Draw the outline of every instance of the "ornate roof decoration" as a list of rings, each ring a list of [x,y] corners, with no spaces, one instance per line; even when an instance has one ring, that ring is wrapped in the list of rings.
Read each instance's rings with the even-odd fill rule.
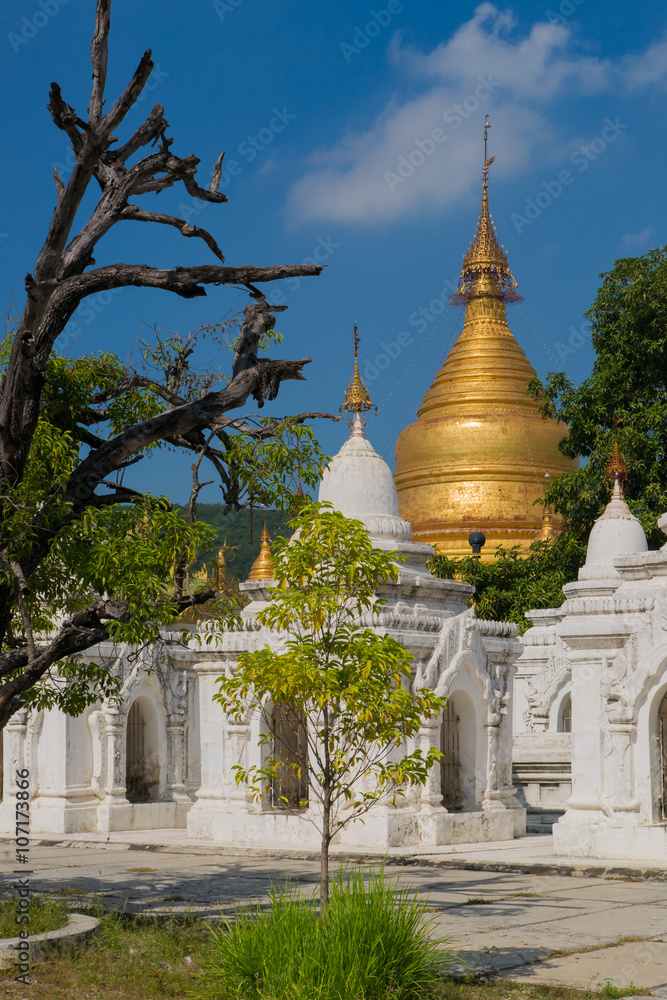
[[[624,487],[627,481],[628,475],[628,468],[627,463],[619,447],[618,440],[618,417],[614,415],[614,446],[610,456],[606,464],[606,471],[609,478],[613,483],[613,490],[612,499],[624,499]]]
[[[372,402],[368,391],[359,373],[358,360],[358,346],[360,342],[356,323],[353,328],[354,340],[354,372],[346,391],[345,398],[340,411],[345,410],[348,414],[348,423],[352,428],[355,414],[364,414],[373,409],[377,415],[377,408]],[[362,421],[365,423],[365,416]]]
[[[487,158],[488,129],[491,128],[487,114],[484,127],[484,159],[482,205],[475,234],[468,250],[464,256],[463,267],[456,293],[449,298],[450,304],[465,304],[472,298],[481,294],[493,296],[507,302],[521,301],[522,297],[517,292],[517,283],[510,269],[504,248],[499,242],[489,207],[488,190],[488,169],[496,157]]]
[[[261,544],[260,551],[251,568],[248,580],[258,580],[273,579],[274,558],[271,552],[270,538],[265,520],[261,536]]]

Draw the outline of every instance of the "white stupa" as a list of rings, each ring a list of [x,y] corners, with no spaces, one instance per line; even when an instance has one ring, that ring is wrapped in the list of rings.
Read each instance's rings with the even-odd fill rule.
[[[354,326],[354,372],[346,391],[342,411],[347,412],[351,434],[324,471],[318,494],[319,502],[328,502],[344,516],[360,520],[366,527],[376,548],[399,552],[402,558],[399,580],[402,586],[408,586],[431,606],[447,613],[460,612],[473,591],[470,585],[455,581],[446,581],[433,577],[425,565],[435,552],[430,544],[412,542],[412,526],[400,517],[395,482],[389,466],[375,450],[366,436],[364,427],[366,414],[376,409],[359,372],[358,361],[359,336]]]
[[[623,484],[627,475],[627,466],[616,439],[613,452],[607,464],[607,470],[614,483],[612,497],[605,510],[595,523],[590,533],[585,564],[580,568],[578,576],[579,581],[597,581],[610,580],[620,583],[620,576],[614,565],[614,558],[646,552],[648,548],[646,537],[639,521],[631,512],[624,499]]]
[[[346,516],[362,521],[374,539],[389,538],[393,540],[411,541],[412,533],[411,525],[399,516],[397,493],[392,473],[388,465],[374,449],[364,434],[362,411],[354,410],[349,438],[325,470],[319,489],[318,500],[330,502],[334,508]],[[368,394],[359,376],[357,363],[355,358],[355,372],[346,397],[346,407],[351,389]]]

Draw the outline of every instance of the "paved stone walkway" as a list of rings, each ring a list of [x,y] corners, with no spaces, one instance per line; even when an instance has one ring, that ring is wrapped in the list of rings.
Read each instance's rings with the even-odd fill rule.
[[[640,866],[624,866],[632,870],[614,878],[607,873],[620,864],[592,866],[590,862],[570,862],[571,875],[557,872],[558,862],[550,853],[550,838],[541,836],[503,844],[461,845],[453,855],[451,847],[408,858],[406,852],[390,851],[388,873],[401,876],[402,883],[428,894],[434,934],[450,939],[452,948],[469,969],[520,981],[594,987],[609,979],[617,987],[659,988],[667,985],[667,882],[643,872]],[[235,900],[265,901],[269,883],[282,884],[287,876],[305,891],[316,890],[319,866],[316,857],[308,852],[279,857],[268,847],[242,851],[229,845],[177,844],[181,831],[149,832],[63,840],[61,835],[34,841],[31,851],[32,882],[36,890],[64,893],[73,901],[102,899],[107,905],[145,912],[196,912],[211,915],[230,910]],[[5,892],[11,892],[14,851],[9,843],[0,844]],[[350,857],[337,850],[333,866],[348,863]]]

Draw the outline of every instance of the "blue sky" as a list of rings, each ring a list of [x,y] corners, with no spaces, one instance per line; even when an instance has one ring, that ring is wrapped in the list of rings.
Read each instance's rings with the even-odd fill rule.
[[[415,418],[417,406],[463,322],[460,310],[442,305],[456,280],[479,213],[483,116],[490,114],[491,200],[496,225],[525,302],[509,310],[510,325],[540,375],[561,368],[579,382],[593,363],[582,315],[594,299],[599,277],[619,257],[639,255],[666,242],[664,113],[667,78],[667,14],[649,0],[563,0],[558,4],[453,4],[423,0],[320,3],[297,0],[113,0],[108,99],[127,83],[144,48],[152,47],[155,67],[149,90],[126,125],[135,127],[157,101],[164,105],[176,153],[199,155],[201,177],[207,182],[219,151],[225,150],[227,205],[201,205],[177,188],[147,199],[152,207],[189,218],[212,231],[230,264],[298,263],[313,257],[327,265],[321,277],[286,283],[281,292],[289,307],[276,324],[285,337],[281,357],[313,357],[304,383],[287,383],[265,414],[322,410],[337,413],[351,370],[352,324],[359,323],[361,368],[380,414],[368,421],[369,438],[391,465],[397,434]],[[89,43],[94,13],[94,0],[5,0],[0,7],[0,78],[5,96],[0,164],[4,195],[0,212],[0,310],[5,312],[13,291],[22,309],[24,274],[32,268],[54,206],[53,165],[67,177],[69,146],[46,112],[50,80],[60,82],[66,100],[84,113],[90,85]],[[189,301],[147,289],[129,289],[82,304],[64,348],[74,355],[109,348],[124,358],[136,357],[137,339],[155,324],[183,333],[242,309],[245,300],[235,289],[212,289],[206,298]],[[116,227],[99,249],[97,264],[123,260],[169,266],[215,262],[207,247],[170,231],[130,223]],[[183,501],[189,492],[189,460],[165,452],[131,470],[130,484]],[[316,430],[326,451],[338,451],[347,428],[323,421]],[[213,502],[220,496],[211,486],[201,498]]]

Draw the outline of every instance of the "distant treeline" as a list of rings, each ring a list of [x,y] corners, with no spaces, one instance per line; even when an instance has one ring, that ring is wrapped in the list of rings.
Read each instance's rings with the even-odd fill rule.
[[[259,552],[261,534],[265,519],[271,538],[288,533],[287,516],[284,512],[254,509],[253,518],[252,545],[250,540],[251,534],[251,517],[250,510],[232,511],[223,516],[224,505],[220,503],[209,504],[199,503],[197,508],[199,520],[213,525],[217,530],[218,537],[214,548],[205,553],[201,553],[196,565],[197,570],[204,565],[210,570],[214,562],[218,548],[227,542],[228,548],[225,554],[226,563],[230,574],[240,581],[246,581],[252,565]],[[174,509],[187,512],[187,506],[175,505]]]

